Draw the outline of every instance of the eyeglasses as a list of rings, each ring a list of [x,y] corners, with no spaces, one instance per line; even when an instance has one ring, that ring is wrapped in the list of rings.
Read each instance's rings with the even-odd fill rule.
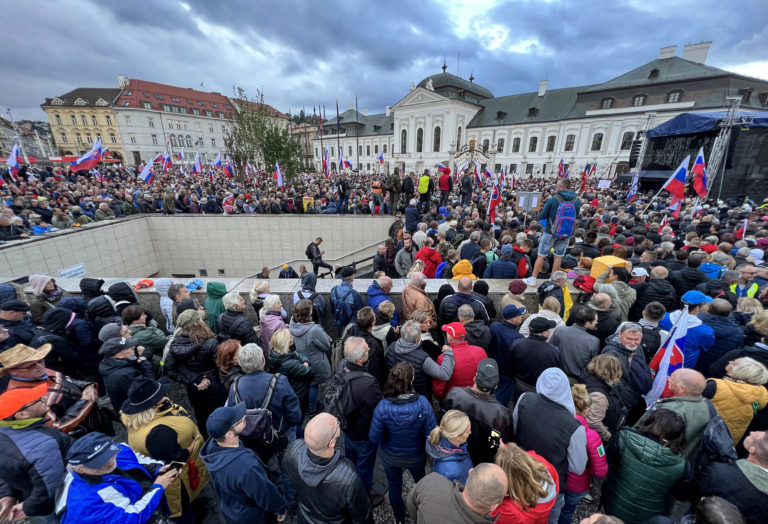
[[[330,447],[332,443],[340,437],[341,432],[340,423],[340,422],[337,418],[337,425],[336,429],[333,434],[326,447]]]

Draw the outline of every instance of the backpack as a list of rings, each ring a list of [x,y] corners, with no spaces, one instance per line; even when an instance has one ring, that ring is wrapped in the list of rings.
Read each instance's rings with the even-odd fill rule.
[[[567,201],[559,194],[555,196],[559,203],[553,224],[552,233],[556,240],[568,239],[572,234],[575,226],[576,218],[576,210],[573,201]]]
[[[428,192],[430,179],[427,175],[423,175],[419,180],[418,185],[418,190],[419,194],[423,195],[427,193]]]
[[[332,342],[331,347],[331,364],[333,369],[337,369],[341,361],[344,357],[343,350],[343,345],[344,339],[347,333],[353,324],[348,324],[344,329],[340,336]]]
[[[660,348],[661,344],[661,337],[660,333],[661,329],[657,326],[650,326],[642,325],[642,339],[641,344],[645,357],[647,363],[650,363],[653,358]]]
[[[331,380],[327,383],[323,398],[324,404],[324,411],[336,417],[339,421],[342,430],[347,430],[347,422],[346,415],[354,411],[356,407],[352,394],[348,394],[348,386],[353,379],[371,374],[363,371],[348,371],[344,368],[337,372]]]
[[[709,411],[710,419],[701,432],[701,438],[698,445],[690,454],[686,464],[686,469],[682,479],[689,482],[695,480],[711,462],[734,463],[738,458],[731,434],[727,426],[715,407],[709,399],[705,399]]]
[[[574,287],[582,292],[577,298],[577,302],[583,305],[588,303],[594,293],[594,288],[595,278],[588,275],[580,275],[574,280],[573,285]]]
[[[709,262],[705,262],[700,265],[699,269],[706,274],[706,276],[713,280],[718,279],[722,276],[726,269],[723,267]]]
[[[314,256],[313,258],[312,248],[313,242],[312,242],[306,247],[305,252],[305,256],[306,256],[308,260],[313,260]]]
[[[332,304],[334,305],[334,309],[333,313],[335,324],[338,326],[346,326],[353,320],[353,313],[352,306],[354,302],[354,297],[351,302],[346,299],[352,296],[353,289],[350,288],[344,296],[340,297],[337,292],[338,286],[332,290],[331,297]]]
[[[457,233],[451,242],[451,244],[454,248],[458,248],[458,247],[464,239],[465,238],[463,233]]]
[[[240,436],[246,446],[256,451],[261,461],[266,461],[287,446],[288,442],[287,437],[279,434],[279,430],[275,429],[272,423],[272,414],[268,408],[280,376],[277,372],[271,378],[266,395],[260,407],[246,409],[246,425]],[[242,376],[235,378],[232,388],[234,395],[234,404],[238,404],[242,401],[238,389],[239,382]],[[282,426],[282,419],[279,424]]]
[[[518,272],[518,278],[523,278],[527,277],[530,273],[531,267],[530,259],[528,254],[522,253],[517,251],[513,251],[512,260],[516,263]]]
[[[448,263],[449,262],[445,261],[443,262],[437,266],[435,274],[435,278],[442,278],[442,276],[443,270]]]

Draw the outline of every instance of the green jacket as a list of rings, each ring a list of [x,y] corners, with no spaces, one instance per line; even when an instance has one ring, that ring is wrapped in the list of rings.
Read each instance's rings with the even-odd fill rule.
[[[682,455],[674,454],[670,449],[630,428],[624,428],[619,431],[618,442],[618,462],[609,475],[603,487],[605,509],[608,514],[622,519],[627,524],[640,523],[665,512],[668,493],[673,484],[683,476],[686,461]]]
[[[673,397],[660,399],[644,414],[635,426],[635,427],[643,421],[649,416],[650,411],[663,408],[673,411],[682,417],[685,421],[687,445],[683,454],[686,458],[696,449],[700,441],[702,431],[709,421],[710,417],[709,409],[707,405],[707,400],[700,396],[696,397]]]
[[[268,358],[270,365],[275,373],[279,373],[287,377],[292,388],[297,396],[302,402],[307,398],[309,387],[313,379],[313,375],[310,365],[303,365],[309,361],[300,355],[295,351],[290,351],[283,354],[278,354],[274,349],[269,352]]]
[[[152,353],[156,355],[162,355],[166,344],[167,338],[163,331],[158,328],[144,325],[130,326],[131,336],[139,341],[139,345],[143,346],[147,349],[151,349]]]

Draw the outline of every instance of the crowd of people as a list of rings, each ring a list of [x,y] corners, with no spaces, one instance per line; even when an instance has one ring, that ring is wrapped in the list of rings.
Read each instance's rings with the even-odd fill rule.
[[[17,283],[0,286],[0,521],[30,518],[38,522],[201,522],[214,491],[226,522],[370,523],[386,497],[396,523],[561,523],[593,523],[760,523],[768,521],[768,296],[768,271],[762,266],[768,244],[768,211],[742,196],[725,202],[688,202],[678,219],[661,201],[625,203],[620,191],[580,192],[565,178],[542,187],[542,206],[529,216],[514,206],[514,193],[507,189],[493,221],[488,216],[488,195],[453,179],[450,187],[395,174],[401,185],[383,179],[369,211],[392,211],[394,221],[374,260],[374,279],[363,294],[352,267],[331,268],[322,261],[321,237],[306,247],[307,266],[284,269],[286,278],[299,278],[301,290],[287,301],[270,292],[268,279],[257,279],[247,297],[209,281],[204,304],[189,292],[197,286],[161,278],[149,283],[160,296],[159,316],[141,306],[132,285],[82,278],[80,295],[68,296],[49,275],[29,275],[30,298]],[[157,177],[166,194],[156,203],[151,188],[114,177],[102,187],[89,188],[87,181],[32,180],[3,212],[32,221],[31,207],[67,208],[70,197],[109,193],[126,208],[147,195],[154,212],[176,213],[186,191],[239,210],[249,203],[242,186],[233,200],[213,186],[171,187]],[[271,180],[250,197],[281,207],[309,190],[319,208],[333,206],[338,181],[318,176],[273,195]],[[340,280],[327,298],[315,291],[321,267]],[[509,289],[499,301],[491,298],[487,279],[502,279]],[[427,281],[446,278],[435,298],[425,292]],[[399,298],[392,295],[395,277],[406,281]],[[686,337],[669,336],[685,323]],[[386,210],[391,197],[402,206]]]

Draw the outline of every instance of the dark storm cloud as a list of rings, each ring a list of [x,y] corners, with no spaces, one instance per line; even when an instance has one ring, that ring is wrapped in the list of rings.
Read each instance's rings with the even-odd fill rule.
[[[460,75],[466,78],[472,72],[478,82],[498,96],[536,90],[540,79],[548,79],[550,88],[601,83],[656,58],[660,47],[685,43],[714,40],[707,63],[721,67],[765,59],[768,37],[762,0],[748,0],[735,9],[714,0],[684,1],[654,6],[638,1],[547,2],[519,1],[499,5],[485,12],[472,4],[456,18],[454,3],[427,1],[354,2],[334,0],[324,2],[231,0],[227,1],[189,0],[184,3],[155,0],[143,2],[70,0],[30,1],[10,3],[0,24],[6,52],[0,67],[0,105],[14,108],[16,117],[44,118],[39,106],[45,99],[81,86],[116,86],[117,73],[181,86],[200,88],[231,94],[233,85],[244,86],[252,97],[263,86],[267,102],[285,111],[325,104],[330,116],[338,97],[342,111],[358,94],[360,108],[369,107],[369,113],[380,112],[407,94],[409,84],[439,71],[445,58],[450,72],[455,73],[457,52],[461,52]],[[502,31],[508,31],[508,40],[495,49],[488,49],[487,41]],[[463,21],[469,29],[457,37],[453,28]],[[520,42],[532,43],[527,51],[520,49]]]

